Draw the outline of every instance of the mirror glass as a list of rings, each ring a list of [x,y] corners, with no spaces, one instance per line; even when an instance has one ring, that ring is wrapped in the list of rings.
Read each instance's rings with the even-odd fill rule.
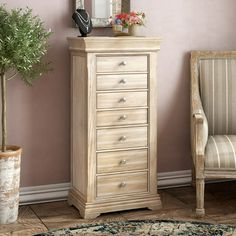
[[[88,12],[92,18],[109,18],[112,14],[111,12],[112,8],[111,1],[109,0],[91,0],[87,1],[85,0],[84,3],[84,7]]]
[[[129,12],[130,10],[130,0],[76,0],[75,6],[76,10],[78,8],[82,8],[87,10],[89,14],[92,19],[93,27],[110,27],[109,18],[110,17],[120,13],[121,12]]]

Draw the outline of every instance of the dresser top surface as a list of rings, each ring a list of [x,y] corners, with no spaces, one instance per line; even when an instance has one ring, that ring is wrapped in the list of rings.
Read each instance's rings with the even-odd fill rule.
[[[151,37],[134,37],[130,36],[116,37],[100,37],[96,36],[98,37],[68,37],[69,49],[73,51],[75,50],[82,51],[91,52],[108,51],[112,52],[113,51],[156,51],[160,49],[161,38]]]

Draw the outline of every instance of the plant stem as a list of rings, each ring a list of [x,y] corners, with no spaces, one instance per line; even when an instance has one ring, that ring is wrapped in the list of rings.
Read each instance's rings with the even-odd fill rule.
[[[2,152],[6,152],[6,140],[7,136],[6,123],[6,80],[5,73],[3,72],[1,72],[1,94],[2,110]]]

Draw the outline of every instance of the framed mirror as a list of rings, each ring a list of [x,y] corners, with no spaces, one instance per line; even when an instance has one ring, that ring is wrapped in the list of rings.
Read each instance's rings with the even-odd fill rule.
[[[109,27],[111,26],[109,20],[109,18],[114,16],[122,12],[129,12],[130,10],[130,0],[75,0],[75,9],[79,8],[86,9],[92,19],[93,27]]]

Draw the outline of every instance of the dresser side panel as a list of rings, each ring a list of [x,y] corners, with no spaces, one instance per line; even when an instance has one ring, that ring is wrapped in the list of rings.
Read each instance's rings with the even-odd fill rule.
[[[87,102],[88,110],[87,112],[88,116],[88,150],[88,172],[87,179],[88,177],[87,196],[87,202],[91,203],[95,201],[96,195],[96,54],[92,53],[88,53],[87,56],[87,82],[88,104]]]
[[[151,52],[149,56],[149,109],[149,166],[150,188],[150,193],[155,194],[157,193],[157,116],[157,82],[156,73],[157,57],[157,53],[155,52]]]
[[[86,62],[86,58],[84,54],[76,54],[71,56],[72,62],[72,72],[71,93],[72,111],[71,132],[72,138],[71,142],[72,146],[71,152],[72,158],[71,162],[72,180],[72,186],[78,191],[85,197],[86,196],[87,168],[87,77]]]

